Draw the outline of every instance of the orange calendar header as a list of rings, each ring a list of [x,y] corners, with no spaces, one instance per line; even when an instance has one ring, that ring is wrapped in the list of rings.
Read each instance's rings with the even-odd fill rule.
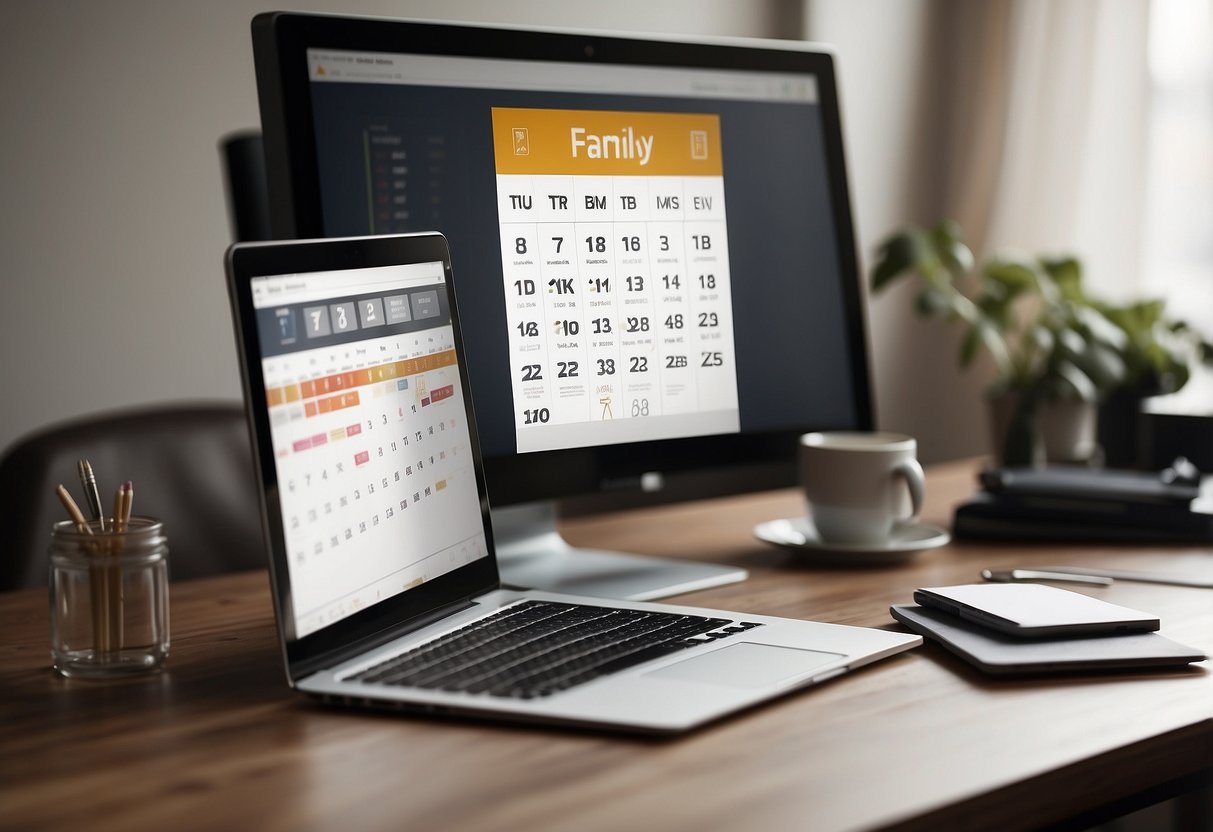
[[[722,176],[719,116],[711,114],[678,114],[641,112],[492,108],[496,170],[498,174],[573,175],[708,176]]]

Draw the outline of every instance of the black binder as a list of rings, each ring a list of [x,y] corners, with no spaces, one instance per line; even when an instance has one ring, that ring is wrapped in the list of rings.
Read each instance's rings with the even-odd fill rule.
[[[952,532],[956,538],[1017,541],[1134,542],[1213,543],[1213,477],[1179,479],[1159,473],[1056,467],[1040,469],[1024,468],[991,469],[980,475],[984,488],[972,500],[956,508]]]

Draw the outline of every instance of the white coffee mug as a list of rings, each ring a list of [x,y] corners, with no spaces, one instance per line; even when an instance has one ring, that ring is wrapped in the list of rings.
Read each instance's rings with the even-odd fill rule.
[[[803,435],[800,441],[800,473],[811,518],[821,541],[844,544],[878,544],[888,541],[896,522],[917,520],[924,498],[924,475],[916,456],[916,439],[906,435],[886,432],[817,432]],[[908,487],[911,509],[906,516],[904,494]]]

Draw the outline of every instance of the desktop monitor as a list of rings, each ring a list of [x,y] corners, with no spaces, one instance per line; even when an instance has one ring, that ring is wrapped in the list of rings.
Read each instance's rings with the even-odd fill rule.
[[[745,40],[698,41],[270,12],[252,22],[273,231],[278,238],[367,235],[435,229],[449,240],[503,577],[506,583],[641,600],[740,579],[745,572],[693,561],[634,560],[570,550],[556,532],[552,500],[632,493],[649,502],[708,497],[789,485],[796,481],[797,438],[807,430],[872,428],[865,339],[832,55],[802,44]]]

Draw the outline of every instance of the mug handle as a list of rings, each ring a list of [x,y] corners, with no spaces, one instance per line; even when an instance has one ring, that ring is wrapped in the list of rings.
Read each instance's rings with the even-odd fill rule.
[[[905,480],[911,497],[912,513],[906,520],[910,522],[916,521],[920,515],[925,495],[924,472],[919,462],[915,459],[911,458],[900,463],[893,469],[894,473],[901,476]]]

